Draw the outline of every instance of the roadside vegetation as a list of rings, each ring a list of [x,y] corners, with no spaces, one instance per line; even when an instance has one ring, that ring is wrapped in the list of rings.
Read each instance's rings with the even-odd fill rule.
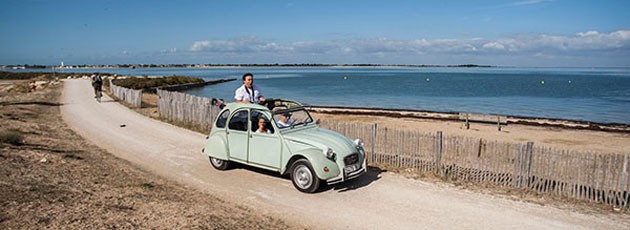
[[[72,75],[76,75],[77,74],[69,73],[61,73],[39,72],[14,72],[0,71],[0,80],[38,80],[60,78],[64,78]]]
[[[191,83],[201,83],[206,82],[200,78],[189,77],[183,76],[178,76],[174,75],[174,76],[155,78],[144,77],[117,79],[113,80],[114,84],[122,87],[134,89],[142,89],[159,87],[166,86],[177,85]]]
[[[22,145],[24,138],[22,134],[17,130],[11,129],[13,130],[0,130],[0,143],[10,144],[15,146]]]

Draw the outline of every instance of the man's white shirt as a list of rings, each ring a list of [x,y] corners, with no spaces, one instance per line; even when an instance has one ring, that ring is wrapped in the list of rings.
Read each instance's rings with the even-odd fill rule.
[[[235,90],[235,99],[247,102],[252,102],[256,103],[259,102],[258,97],[259,99],[262,95],[260,88],[256,85],[253,85],[253,91],[252,93],[252,89],[246,89],[245,85],[243,85]]]

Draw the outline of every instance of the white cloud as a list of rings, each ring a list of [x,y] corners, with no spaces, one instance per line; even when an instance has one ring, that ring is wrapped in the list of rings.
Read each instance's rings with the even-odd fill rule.
[[[559,52],[557,51],[578,53],[582,51],[587,51],[606,52],[612,49],[630,49],[630,30],[622,30],[606,34],[595,31],[590,31],[578,33],[574,36],[549,35],[545,34],[536,36],[524,36],[509,38],[504,38],[488,41],[481,47],[484,49],[496,51],[500,50],[508,52]]]
[[[516,6],[527,5],[531,5],[538,4],[546,2],[550,2],[553,0],[526,0],[522,1],[519,1],[512,4]]]
[[[408,39],[373,38],[318,41],[299,41],[287,43],[279,43],[259,40],[255,37],[245,37],[229,40],[207,40],[194,42],[189,49],[194,53],[224,57],[228,55],[236,58],[241,57],[258,56],[261,60],[286,58],[290,60],[306,56],[313,57],[319,57],[323,60],[336,59],[343,59],[343,57],[352,57],[362,59],[369,57],[425,57],[438,56],[451,57],[460,56],[480,58],[489,57],[498,55],[515,57],[519,56],[538,57],[579,57],[591,55],[610,56],[611,51],[615,51],[620,59],[630,60],[630,30],[621,30],[608,33],[603,33],[596,31],[588,31],[577,33],[573,35],[558,35],[548,34],[506,37],[494,39],[475,38],[471,39],[428,39],[424,38]]]
[[[587,31],[589,32],[578,33],[574,36],[560,36],[542,35],[537,41],[551,48],[555,48],[560,50],[575,51],[582,51],[586,50],[595,51],[603,51],[613,49],[630,48],[630,31],[618,31],[607,34],[603,34],[596,31]]]
[[[238,39],[225,41],[220,40],[218,41],[198,41],[194,42],[190,49],[192,51],[200,51],[223,52],[234,52],[238,53],[243,52],[259,52],[278,51],[282,51],[283,47],[280,46],[272,42],[271,43],[267,42],[258,41],[256,37],[250,36],[248,37],[243,37]]]
[[[621,31],[617,31],[610,34],[610,37],[615,39],[624,40],[630,40],[630,30],[619,30]]]
[[[197,41],[191,46],[190,50],[193,51],[203,51],[206,46],[207,48],[210,44],[210,41]]]
[[[505,50],[505,46],[503,44],[496,42],[490,42],[483,45],[484,50],[485,49]]]
[[[596,36],[599,35],[599,32],[595,31],[589,31],[585,32],[581,32],[577,33],[577,36],[582,37],[592,36]]]

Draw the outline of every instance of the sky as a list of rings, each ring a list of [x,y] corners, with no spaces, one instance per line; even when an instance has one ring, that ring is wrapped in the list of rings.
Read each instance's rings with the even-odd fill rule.
[[[287,0],[252,1],[233,0],[229,1],[157,0],[150,1],[118,0],[0,0],[0,65],[14,65],[21,64],[58,65],[63,61],[65,65],[130,64],[290,64],[312,63],[323,64],[368,64],[437,65],[476,64],[481,65],[539,67],[630,67],[630,0],[607,1],[563,0],[448,1],[389,1],[327,0],[309,1]]]

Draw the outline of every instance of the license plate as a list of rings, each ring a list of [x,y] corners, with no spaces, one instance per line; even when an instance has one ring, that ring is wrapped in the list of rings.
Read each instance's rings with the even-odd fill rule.
[[[359,169],[360,166],[357,164],[353,165],[351,165],[345,166],[345,170],[343,170],[347,173],[350,173],[356,171],[358,169]]]

